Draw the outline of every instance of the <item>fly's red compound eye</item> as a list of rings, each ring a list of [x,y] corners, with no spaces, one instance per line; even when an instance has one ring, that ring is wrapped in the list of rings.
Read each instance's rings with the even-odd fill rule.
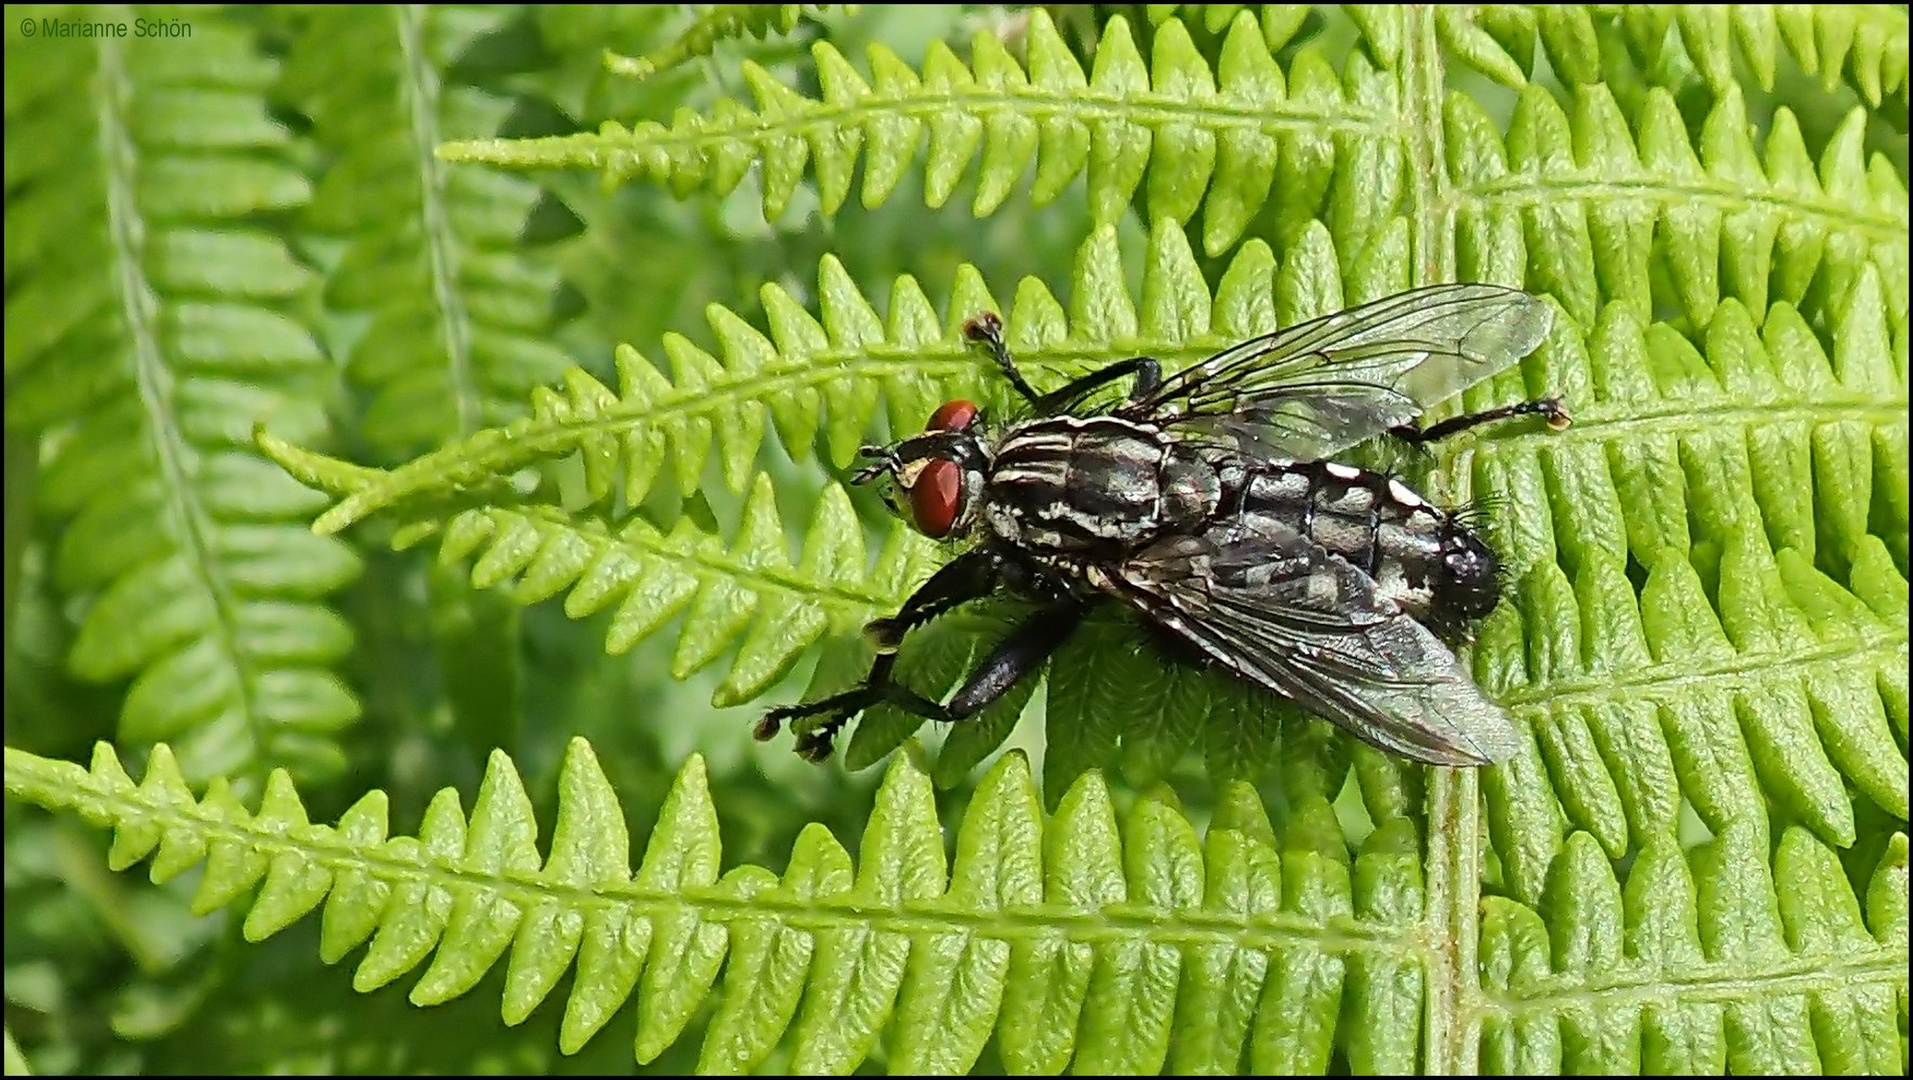
[[[967,400],[957,399],[945,403],[935,410],[926,426],[926,431],[961,431],[969,428],[978,415],[978,408],[974,403]]]
[[[949,533],[955,522],[960,498],[961,474],[957,463],[947,458],[933,458],[926,462],[909,491],[909,498],[913,519],[919,531],[932,538],[940,539]]]

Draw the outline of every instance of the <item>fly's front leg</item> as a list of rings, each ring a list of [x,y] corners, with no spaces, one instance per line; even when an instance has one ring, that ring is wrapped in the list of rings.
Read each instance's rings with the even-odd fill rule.
[[[1053,414],[1065,411],[1097,388],[1133,373],[1135,377],[1129,397],[1132,402],[1144,399],[1159,386],[1161,381],[1160,362],[1153,357],[1134,357],[1113,362],[1039,398],[1035,404],[1040,413]]]
[[[886,699],[893,689],[910,692],[893,681],[892,674],[897,658],[893,651],[878,654],[863,683],[847,691],[805,704],[775,708],[768,711],[755,727],[754,736],[759,741],[768,741],[779,733],[785,721],[820,715],[828,717],[818,727],[799,736],[796,748],[800,755],[811,761],[820,762],[829,756],[837,734],[847,722],[868,707]]]
[[[1477,426],[1522,416],[1537,415],[1544,417],[1551,429],[1558,431],[1565,430],[1572,422],[1561,399],[1550,397],[1453,417],[1424,428],[1404,424],[1390,429],[1391,434],[1405,441],[1418,445],[1432,443]]]
[[[799,737],[796,750],[808,760],[821,761],[830,756],[836,736],[851,718],[873,705],[886,702],[913,714],[940,722],[956,722],[973,717],[1029,674],[1062,644],[1078,626],[1085,612],[1081,602],[1071,600],[1044,607],[1010,633],[971,674],[946,706],[925,697],[893,680],[896,653],[881,653],[863,685],[817,702],[770,711],[755,731],[759,740],[772,738],[786,719],[829,714],[828,720]]]
[[[853,716],[902,688],[891,681],[898,646],[907,632],[961,604],[992,592],[999,578],[998,558],[981,548],[964,553],[940,569],[906,600],[896,615],[867,622],[864,631],[879,653],[863,683],[856,688],[813,702],[769,710],[755,728],[756,738],[764,742],[776,736],[785,721],[811,716],[828,715],[832,718],[800,739],[798,750],[809,758],[814,753],[827,757],[836,732]]]
[[[993,590],[1001,576],[996,557],[981,547],[965,553],[941,568],[909,597],[895,615],[870,621],[864,628],[864,632],[880,653],[894,652],[908,631],[967,601],[981,597]]]
[[[1020,373],[1003,337],[1001,319],[993,312],[983,312],[965,323],[964,332],[967,339],[985,349],[1017,390],[1041,415],[1050,415],[1064,410],[1097,388],[1131,374],[1135,376],[1129,400],[1139,400],[1154,391],[1161,383],[1160,362],[1150,357],[1134,357],[1114,362],[1077,379],[1050,393],[1039,395]]]

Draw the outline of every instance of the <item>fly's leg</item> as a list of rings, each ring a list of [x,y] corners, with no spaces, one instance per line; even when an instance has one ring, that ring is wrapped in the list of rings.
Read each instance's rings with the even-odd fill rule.
[[[1041,397],[1022,375],[1009,351],[1003,336],[1003,327],[1000,317],[993,312],[984,311],[966,321],[963,327],[963,335],[970,343],[981,346],[986,350],[1013,386],[1025,399],[1034,403],[1040,401]]]
[[[864,633],[881,654],[895,651],[908,631],[968,601],[985,595],[994,589],[1000,575],[998,560],[987,550],[979,548],[965,553],[941,568],[909,597],[894,616],[872,620],[864,628]]]
[[[761,741],[773,737],[786,720],[823,715],[829,719],[799,737],[796,749],[807,760],[822,761],[831,754],[836,736],[852,717],[875,704],[888,703],[913,714],[940,722],[956,722],[973,717],[1029,674],[1072,634],[1085,613],[1082,603],[1071,601],[1044,607],[1011,632],[972,673],[946,706],[925,697],[894,680],[895,652],[880,653],[863,685],[816,702],[771,710],[757,726],[756,735]]]
[[[1129,400],[1138,400],[1153,392],[1161,383],[1160,362],[1150,357],[1135,357],[1113,362],[1047,394],[1038,394],[1021,374],[1004,341],[1000,317],[991,312],[983,312],[965,323],[964,332],[967,339],[985,349],[1021,395],[1032,404],[1039,414],[1049,415],[1062,411],[1095,389],[1131,374],[1135,377]]]
[[[895,616],[870,621],[863,630],[880,653],[861,687],[814,702],[769,710],[756,727],[756,738],[767,741],[778,733],[784,721],[814,715],[837,714],[834,719],[800,741],[799,751],[822,746],[821,754],[827,757],[830,741],[847,720],[875,702],[885,699],[897,648],[908,631],[965,602],[985,595],[994,589],[999,577],[998,558],[981,548],[963,554],[940,569],[906,600]]]
[[[1481,425],[1523,416],[1536,415],[1544,417],[1551,429],[1558,431],[1565,430],[1572,422],[1561,399],[1551,397],[1519,403],[1450,418],[1425,428],[1418,428],[1411,425],[1401,425],[1390,429],[1390,434],[1405,441],[1418,445],[1431,443]]]
[[[1088,610],[1082,602],[1072,599],[1044,606],[1012,630],[972,672],[944,709],[946,715],[932,718],[952,721],[967,719],[994,702],[1042,663],[1075,632]]]
[[[1150,357],[1133,357],[1111,363],[1037,399],[1035,403],[1037,410],[1045,414],[1053,414],[1067,410],[1090,392],[1108,383],[1133,373],[1135,377],[1129,397],[1132,402],[1145,398],[1161,384],[1160,361]]]
[[[800,736],[796,748],[800,755],[814,762],[821,762],[830,755],[836,735],[849,720],[870,706],[886,699],[893,691],[912,696],[918,696],[893,681],[892,674],[897,657],[893,651],[878,654],[863,684],[847,691],[805,704],[775,708],[768,711],[755,727],[753,736],[760,741],[767,741],[777,736],[785,722],[812,716],[828,716],[819,726]]]

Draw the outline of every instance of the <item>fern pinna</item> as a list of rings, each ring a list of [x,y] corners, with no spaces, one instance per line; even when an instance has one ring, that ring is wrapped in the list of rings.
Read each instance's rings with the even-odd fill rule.
[[[903,1070],[1904,1071],[1907,986],[1907,18],[1901,8],[1822,6],[1152,7],[1135,21],[1031,8],[911,63],[883,44],[855,62],[843,46],[888,14],[791,6],[687,15],[574,9],[205,14],[194,53],[8,39],[9,741],[24,745],[50,664],[108,690],[121,736],[85,769],[9,748],[9,794],[114,829],[113,867],[149,858],[158,881],[203,864],[194,911],[248,899],[244,936],[257,943],[322,905],[319,949],[369,991],[428,963],[410,999],[445,1003],[497,970],[507,1023],[561,1011],[557,1048],[576,1052],[630,1003],[638,1058],[707,1069]],[[592,746],[528,725],[517,761],[563,761],[528,793],[503,753],[491,755],[468,817],[448,789],[427,800],[416,836],[394,834],[375,786],[330,826],[307,821],[308,782],[357,773],[346,726],[383,691],[343,658],[384,631],[326,606],[364,562],[344,542],[438,543],[429,605],[556,599],[613,653],[633,649],[720,706],[839,685],[857,665],[857,627],[894,606],[943,556],[838,483],[860,444],[915,430],[942,400],[1007,404],[1002,384],[959,337],[968,316],[993,309],[1040,387],[1137,353],[1177,368],[1247,336],[1426,283],[1475,280],[1526,287],[1555,308],[1554,332],[1521,367],[1467,393],[1455,411],[1559,393],[1577,421],[1564,435],[1492,431],[1403,466],[1443,501],[1480,503],[1511,582],[1467,658],[1526,734],[1515,760],[1477,774],[1415,768],[1286,717],[1214,676],[1160,664],[1122,623],[1095,623],[1048,668],[1040,767],[1002,750],[1029,698],[924,744],[911,717],[868,716],[844,753],[858,769],[893,754],[855,858],[820,824],[754,848],[740,779],[771,772],[777,818],[856,775],[805,779],[741,752],[754,706],[716,736],[653,696],[618,721],[673,734],[670,793],[634,870],[625,813]],[[918,689],[938,693],[1003,623],[988,606],[932,627],[904,656]],[[522,662],[515,614],[447,644],[445,674]],[[9,819],[9,883],[46,875],[44,822]],[[525,239],[570,227],[619,254],[593,263]],[[9,891],[9,952],[41,940],[33,894]],[[1012,257],[942,244],[952,215],[967,234],[1014,236]],[[357,729],[377,760],[409,761],[385,722]],[[529,802],[556,788],[548,849]],[[205,945],[170,950],[223,986]],[[117,764],[160,737],[137,784]],[[592,300],[573,323],[560,280]]]

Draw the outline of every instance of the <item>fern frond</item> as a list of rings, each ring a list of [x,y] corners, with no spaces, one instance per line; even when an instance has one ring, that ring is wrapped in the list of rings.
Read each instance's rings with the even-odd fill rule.
[[[648,1062],[678,1039],[707,997],[716,1001],[701,1057],[703,1069],[751,1070],[788,1036],[793,1071],[849,1072],[886,1040],[894,1071],[964,1071],[994,1033],[1012,1070],[1154,1072],[1164,1066],[1234,1072],[1246,1058],[1255,1071],[1322,1068],[1339,1041],[1356,1069],[1404,1069],[1416,1061],[1425,960],[1438,946],[1418,930],[1424,902],[1411,831],[1389,826],[1352,854],[1336,830],[1314,830],[1327,801],[1299,799],[1293,823],[1278,834],[1249,788],[1232,789],[1203,838],[1167,796],[1146,796],[1120,817],[1097,777],[1078,782],[1046,821],[1022,756],[1008,755],[986,777],[957,829],[954,865],[948,864],[930,782],[900,754],[885,779],[855,862],[821,825],[802,832],[783,877],[746,865],[721,874],[717,814],[699,757],[682,767],[633,875],[623,810],[586,742],[573,739],[561,770],[550,858],[540,860],[530,803],[508,758],[496,752],[468,817],[450,789],[432,800],[416,837],[391,835],[382,792],[368,793],[333,826],[311,824],[289,779],[275,772],[254,814],[219,784],[195,802],[164,745],[136,785],[102,743],[89,770],[7,750],[10,795],[72,810],[116,832],[110,862],[120,870],[150,856],[156,881],[206,864],[193,906],[203,914],[249,898],[244,933],[257,942],[323,905],[320,953],[330,963],[365,945],[352,985],[369,992],[431,961],[408,996],[415,1005],[437,1004],[466,993],[509,951],[502,1011],[512,1024],[532,1013],[575,964],[559,1043],[574,1053],[637,993],[637,1058]],[[1174,1024],[1208,1036],[1170,1039]]]
[[[669,381],[635,349],[619,349],[617,394],[580,369],[567,371],[562,392],[542,389],[533,396],[531,416],[504,427],[483,431],[382,474],[363,470],[346,477],[319,468],[312,481],[345,497],[314,525],[322,531],[336,531],[375,512],[444,497],[556,457],[577,453],[582,463],[588,497],[594,505],[619,492],[632,505],[642,500],[668,457],[680,491],[695,491],[714,441],[728,482],[740,492],[750,478],[768,412],[793,456],[807,457],[828,405],[826,434],[834,459],[847,465],[863,442],[880,396],[886,399],[895,429],[912,430],[947,396],[975,395],[980,361],[960,344],[955,326],[946,331],[912,278],[898,279],[887,328],[835,259],[826,257],[822,270],[823,322],[816,321],[781,287],[766,284],[762,296],[772,324],[770,338],[715,304],[707,312],[726,354],[724,363],[675,333],[664,341],[678,378]],[[960,274],[953,311],[972,312],[996,307],[973,269]]]
[[[606,69],[615,74],[636,78],[642,78],[710,54],[720,42],[750,36],[761,40],[773,34],[788,35],[805,16],[840,7],[848,14],[855,14],[860,5],[733,4],[709,6],[669,44],[641,58],[632,58],[607,52],[604,59]]]
[[[562,393],[540,389],[527,419],[465,439],[386,473],[312,474],[310,481],[346,497],[316,524],[326,532],[342,528],[371,513],[438,498],[553,457],[577,453],[583,465],[588,497],[594,505],[619,492],[632,505],[642,500],[668,457],[680,491],[694,491],[714,444],[732,488],[741,491],[751,475],[768,411],[790,453],[805,458],[821,425],[837,462],[847,465],[867,435],[879,398],[887,403],[892,430],[914,430],[943,399],[982,396],[981,361],[961,344],[956,326],[946,329],[912,278],[899,278],[893,292],[888,327],[835,259],[826,257],[819,276],[824,308],[821,324],[779,286],[767,285],[761,293],[772,324],[769,338],[724,308],[713,305],[707,313],[725,353],[724,363],[675,333],[664,342],[678,379],[669,381],[635,349],[618,350],[619,391],[614,393],[582,370],[568,371]],[[954,321],[997,306],[972,268],[963,269],[951,306]]]
[[[1213,255],[1232,245],[1271,198],[1286,221],[1307,222],[1329,174],[1338,136],[1375,139],[1394,131],[1401,115],[1394,85],[1357,60],[1340,79],[1312,52],[1283,72],[1251,14],[1238,15],[1213,68],[1178,21],[1159,25],[1146,61],[1120,16],[1104,27],[1094,68],[1087,76],[1042,8],[1028,22],[1026,71],[991,33],[978,32],[968,66],[936,41],[918,71],[878,44],[871,46],[869,82],[827,41],[812,46],[823,97],[807,99],[749,61],[743,71],[758,101],[755,112],[725,101],[709,117],[683,112],[670,124],[606,125],[598,133],[530,140],[466,142],[441,147],[444,158],[524,168],[601,168],[612,183],[643,175],[684,195],[700,187],[727,195],[755,162],[762,167],[764,214],[775,221],[808,171],[814,175],[823,208],[832,213],[845,202],[860,156],[863,164],[863,206],[885,202],[924,143],[925,199],[933,208],[946,202],[973,161],[977,163],[976,216],[988,215],[1007,199],[1028,166],[1036,164],[1031,197],[1039,206],[1054,199],[1087,170],[1087,196],[1095,223],[1112,224],[1126,212],[1139,187],[1146,193],[1152,221],[1183,223],[1202,210],[1204,247]]]
[[[237,771],[266,762],[294,764],[302,773],[337,769],[344,761],[333,734],[357,716],[359,704],[329,669],[350,647],[350,631],[320,600],[357,574],[357,561],[343,545],[304,529],[314,496],[250,450],[247,433],[260,418],[303,439],[320,438],[329,368],[310,332],[289,314],[314,283],[282,243],[247,219],[297,207],[309,197],[307,180],[283,160],[289,136],[269,118],[263,93],[274,74],[244,34],[208,16],[190,39],[114,45],[74,40],[35,41],[34,76],[8,88],[9,145],[48,151],[8,156],[6,423],[41,440],[40,506],[64,526],[53,559],[53,584],[83,612],[67,665],[89,681],[133,680],[120,714],[120,733],[132,740],[175,739],[194,776]],[[115,86],[112,94],[75,93],[76,86]]]
[[[506,15],[393,8],[387,21],[345,8],[313,8],[291,50],[280,88],[312,119],[315,138],[336,156],[305,213],[313,230],[344,243],[326,293],[330,307],[368,320],[346,357],[346,375],[370,395],[358,431],[380,455],[399,457],[517,417],[531,388],[555,380],[568,364],[562,351],[548,343],[557,275],[522,258],[524,220],[541,195],[532,183],[494,171],[444,168],[431,157],[431,147],[448,139],[495,131],[507,120],[513,102],[459,81],[452,68],[476,38],[501,31]]]
[[[1686,856],[1667,836],[1648,844],[1623,876],[1587,833],[1571,835],[1538,908],[1491,896],[1484,901],[1480,977],[1427,999],[1449,944],[1431,933],[1415,834],[1407,819],[1387,822],[1352,854],[1321,797],[1303,798],[1279,833],[1246,785],[1229,789],[1203,837],[1165,796],[1144,796],[1121,820],[1095,776],[1078,781],[1046,822],[1022,757],[1009,754],[984,779],[957,829],[954,865],[948,865],[929,782],[901,755],[890,767],[856,862],[817,825],[801,833],[782,878],[753,865],[721,873],[717,811],[696,756],[680,772],[633,875],[624,813],[588,745],[574,738],[564,761],[550,857],[541,861],[529,799],[507,757],[495,753],[468,818],[449,789],[431,802],[417,838],[390,835],[382,793],[369,793],[334,826],[313,825],[285,774],[273,774],[256,814],[218,784],[196,803],[163,745],[136,786],[103,743],[90,770],[7,750],[9,793],[114,828],[111,864],[121,870],[149,857],[156,882],[207,864],[193,907],[205,914],[250,896],[244,933],[261,941],[324,904],[320,953],[332,963],[369,941],[352,983],[369,992],[432,960],[408,996],[417,1006],[466,994],[509,951],[502,1012],[510,1024],[528,1017],[576,964],[559,1041],[573,1054],[637,993],[637,1059],[649,1062],[679,1038],[708,995],[716,1000],[700,1058],[701,1071],[750,1071],[788,1037],[793,1071],[850,1072],[887,1038],[892,1072],[966,1071],[992,1034],[1012,1071],[1322,1072],[1337,1050],[1360,1071],[1412,1071],[1421,1055],[1423,1009],[1435,1008],[1466,1054],[1499,1072],[1892,1071],[1899,1054],[1895,993],[1907,965],[1907,836],[1896,832],[1855,889],[1836,855],[1804,829],[1788,830],[1773,851],[1749,829],[1736,827]]]
[[[768,336],[720,305],[706,309],[723,354],[722,361],[679,335],[668,334],[663,345],[676,377],[669,380],[633,348],[618,349],[616,393],[579,368],[567,372],[561,389],[534,392],[530,417],[450,444],[388,471],[325,466],[276,439],[261,442],[270,455],[341,500],[314,523],[321,532],[335,532],[374,514],[437,506],[554,458],[577,455],[590,506],[620,495],[628,505],[642,501],[667,463],[680,491],[694,491],[713,452],[733,490],[742,491],[751,478],[768,417],[792,457],[806,459],[820,429],[835,463],[848,466],[859,446],[880,433],[873,423],[881,401],[891,432],[916,432],[938,404],[955,397],[1007,404],[1007,389],[987,360],[961,342],[961,322],[978,311],[1002,310],[973,267],[961,266],[943,318],[910,276],[896,279],[885,319],[834,257],[825,257],[819,274],[820,320],[780,286],[766,284],[761,294],[771,324]],[[1275,325],[1327,312],[1405,288],[1406,266],[1394,257],[1406,234],[1393,229],[1345,273],[1321,225],[1304,231],[1279,275],[1267,244],[1244,244],[1211,296],[1182,230],[1168,224],[1151,232],[1140,304],[1129,292],[1114,228],[1098,229],[1080,249],[1068,307],[1033,278],[1021,283],[1009,312],[1009,337],[1024,367],[1061,376],[1141,351],[1180,366]]]
[[[1737,296],[1758,320],[1773,300],[1829,306],[1826,319],[1843,318],[1864,266],[1879,274],[1875,293],[1892,313],[1894,333],[1907,332],[1908,212],[1905,182],[1882,160],[1865,160],[1865,113],[1851,112],[1816,163],[1809,155],[1790,110],[1778,109],[1764,147],[1757,149],[1741,94],[1731,89],[1709,113],[1694,141],[1671,95],[1650,91],[1638,115],[1626,117],[1605,87],[1591,85],[1575,97],[1571,113],[1539,87],[1524,91],[1506,140],[1479,105],[1456,93],[1445,102],[1445,129],[1462,279],[1524,272],[1531,287],[1550,292],[1584,325],[1593,323],[1603,299],[1626,301],[1643,322],[1653,316],[1655,300],[1678,305],[1695,325],[1708,323],[1722,296]]]
[[[1773,305],[1762,338],[1740,303],[1724,300],[1696,346],[1663,326],[1643,333],[1621,304],[1610,304],[1588,340],[1588,370],[1572,358],[1551,367],[1576,403],[1576,428],[1541,445],[1511,445],[1448,468],[1450,490],[1494,491],[1522,510],[1496,518],[1501,549],[1521,576],[1514,603],[1487,621],[1475,650],[1477,678],[1532,726],[1538,753],[1489,774],[1491,826],[1510,892],[1533,903],[1568,831],[1584,830],[1617,856],[1672,828],[1683,798],[1717,834],[1741,826],[1765,836],[1772,801],[1826,842],[1844,847],[1855,839],[1853,793],[1902,819],[1907,809],[1904,696],[1893,693],[1907,661],[1905,562],[1887,545],[1907,532],[1872,478],[1906,476],[1906,406],[1876,289],[1864,285],[1872,306],[1852,305],[1862,320],[1835,331],[1848,363],[1833,364],[1790,304]]]
[[[406,547],[441,534],[439,561],[447,567],[472,557],[471,582],[482,590],[510,582],[512,599],[529,605],[567,591],[565,614],[579,619],[617,604],[608,628],[607,652],[623,653],[679,615],[686,614],[671,667],[674,678],[686,678],[738,644],[738,654],[712,700],[719,706],[748,702],[781,677],[802,653],[827,636],[844,636],[893,608],[939,561],[934,543],[906,528],[890,528],[873,572],[867,563],[863,529],[842,487],[826,486],[813,516],[801,533],[802,552],[794,564],[789,557],[791,538],[779,520],[771,480],[760,473],[751,489],[736,537],[729,543],[683,517],[667,534],[637,516],[616,527],[542,506],[481,505],[437,519],[424,512],[395,534],[395,546]],[[261,432],[260,446],[305,483],[335,491],[349,490],[382,473],[353,467],[299,449]]]
[[[569,589],[565,613],[580,618],[617,603],[605,648],[621,653],[681,613],[687,613],[670,670],[681,680],[740,643],[735,661],[712,701],[721,706],[751,700],[782,676],[799,655],[826,636],[846,636],[871,619],[890,612],[910,586],[934,567],[933,543],[905,529],[891,529],[875,577],[867,567],[861,526],[841,486],[827,487],[803,535],[803,553],[793,565],[769,479],[760,475],[746,504],[739,533],[730,545],[683,519],[667,534],[636,518],[614,532],[593,522],[575,522],[556,512],[492,507],[465,511],[447,522],[439,558],[449,565],[476,553],[470,576],[478,589],[514,579],[513,598],[529,604]]]

